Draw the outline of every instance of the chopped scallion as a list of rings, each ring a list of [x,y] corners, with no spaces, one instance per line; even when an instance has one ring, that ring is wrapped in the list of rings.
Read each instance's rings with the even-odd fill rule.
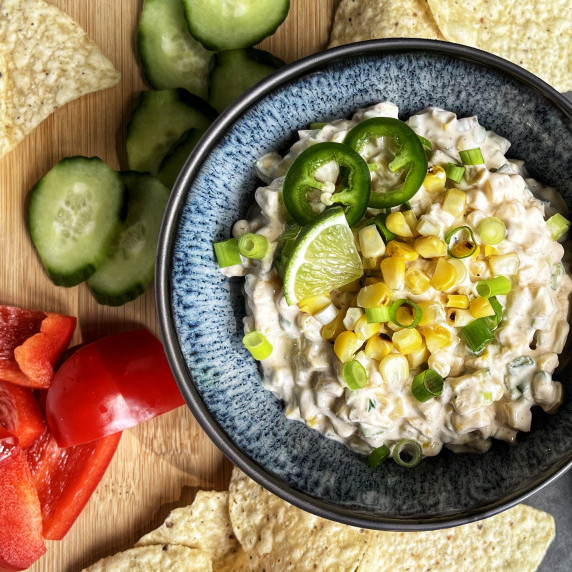
[[[389,308],[390,320],[392,322],[398,326],[404,328],[413,328],[418,325],[422,317],[422,311],[420,307],[414,302],[406,299],[400,299],[393,302]],[[410,324],[406,324],[400,323],[397,317],[397,313],[399,308],[404,305],[408,305],[411,309],[413,313],[413,320]]]
[[[506,227],[503,221],[496,217],[487,217],[480,222],[477,229],[482,243],[486,245],[495,245],[501,242],[506,237]]]
[[[432,143],[427,139],[422,136],[418,135],[419,140],[420,140],[425,151],[429,154],[432,152],[433,146],[432,148]]]
[[[445,168],[446,177],[456,183],[460,183],[463,177],[465,171],[465,167],[457,165],[453,163],[448,163]]]
[[[373,223],[376,225],[386,244],[390,241],[396,238],[396,235],[390,231],[387,227],[385,223],[387,217],[387,213],[380,213],[373,219]]]
[[[472,148],[474,149],[464,150],[459,152],[461,160],[464,165],[478,165],[484,163],[484,159],[481,152],[480,148]]]
[[[369,308],[365,308],[366,318],[368,323],[379,323],[386,322],[390,321],[390,311],[388,306],[380,306],[382,307]]]
[[[258,331],[254,330],[247,333],[243,338],[243,344],[255,359],[260,361],[269,357],[274,349],[264,334]]]
[[[238,247],[240,254],[251,259],[263,259],[267,252],[269,244],[266,237],[258,234],[250,233],[246,233],[241,236],[238,242]]]
[[[237,239],[233,238],[228,240],[214,243],[214,251],[220,268],[241,264],[241,260],[238,245]]]
[[[458,259],[466,258],[474,254],[477,248],[477,246],[472,229],[468,226],[461,226],[453,229],[445,235],[445,242],[448,248],[448,252],[451,257]]]
[[[413,378],[411,390],[414,397],[420,402],[424,402],[434,397],[441,395],[444,382],[442,377],[435,369],[427,369],[418,374]]]
[[[392,450],[392,456],[395,462],[404,467],[414,467],[422,460],[422,447],[418,442],[411,439],[402,439],[397,441]]]
[[[369,456],[367,461],[369,466],[372,468],[375,468],[381,464],[390,454],[390,449],[385,445],[377,448],[372,451]]]
[[[461,328],[460,333],[470,351],[478,355],[490,342],[494,340],[494,335],[485,318],[478,318]]]
[[[558,240],[566,234],[570,228],[571,222],[560,214],[561,213],[557,213],[549,218],[546,222],[547,227],[553,240]]]
[[[495,330],[501,322],[503,313],[502,306],[494,295],[488,298],[488,299],[496,315],[483,318],[489,327],[491,331]]]
[[[508,294],[511,290],[512,286],[511,280],[504,276],[497,276],[491,279],[481,281],[476,284],[476,290],[479,295],[485,298],[489,298],[493,296]]]
[[[342,372],[342,377],[350,390],[356,390],[364,388],[367,383],[367,373],[363,365],[358,360],[353,360],[344,364]]]

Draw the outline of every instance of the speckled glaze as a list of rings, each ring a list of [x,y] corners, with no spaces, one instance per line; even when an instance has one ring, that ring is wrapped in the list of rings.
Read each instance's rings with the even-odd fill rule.
[[[419,40],[384,40],[351,45],[324,52],[286,67],[241,98],[218,119],[190,157],[174,189],[164,222],[159,249],[156,282],[160,325],[170,363],[191,410],[218,447],[246,473],[273,492],[301,508],[341,522],[378,529],[428,529],[470,522],[512,506],[569,468],[572,463],[572,401],[569,368],[554,377],[565,382],[565,403],[555,417],[535,412],[532,433],[520,435],[516,447],[497,442],[485,455],[442,453],[409,470],[389,461],[373,472],[357,454],[300,423],[285,419],[280,401],[262,387],[258,367],[241,344],[244,309],[241,280],[229,280],[220,274],[213,256],[212,242],[228,238],[233,221],[245,216],[258,183],[252,166],[256,158],[273,149],[286,150],[297,131],[313,121],[325,121],[350,115],[358,108],[388,99],[399,106],[403,118],[430,105],[454,111],[460,116],[477,115],[481,124],[512,141],[508,156],[525,160],[531,176],[555,186],[569,201],[572,197],[572,105],[544,83],[518,67],[483,52],[440,42]]]

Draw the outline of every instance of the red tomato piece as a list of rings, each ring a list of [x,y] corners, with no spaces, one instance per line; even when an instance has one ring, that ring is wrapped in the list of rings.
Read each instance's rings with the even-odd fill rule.
[[[89,443],[68,448],[60,448],[47,428],[39,439],[25,452],[39,498],[43,523],[43,535],[45,539],[56,540],[63,538],[77,518],[102,478],[117,448],[122,432]]]
[[[76,324],[76,318],[59,314],[39,312],[8,306],[0,306],[0,379],[20,385],[41,389],[47,389],[54,375],[54,368],[69,343]]]
[[[26,387],[22,387],[8,382],[0,381],[0,425],[18,438],[20,446],[24,449],[31,445],[43,432],[46,426],[40,406],[34,395],[33,390]]]
[[[42,534],[42,518],[38,496],[24,452],[18,444],[18,439],[0,427],[0,568],[7,570],[22,570],[30,567],[46,550]]]
[[[57,372],[47,393],[46,404],[46,418],[51,431],[60,446],[69,446],[87,442],[133,426],[184,404],[184,400],[171,373],[161,342],[147,330],[135,330],[102,338],[81,348],[65,361]]]

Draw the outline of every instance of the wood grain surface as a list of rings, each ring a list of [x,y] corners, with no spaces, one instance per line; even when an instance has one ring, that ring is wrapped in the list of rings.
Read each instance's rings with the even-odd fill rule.
[[[135,94],[146,87],[136,56],[134,38],[142,0],[50,0],[75,19],[121,72],[122,79],[118,87],[83,97],[59,109],[45,121],[14,150],[0,161],[0,242],[3,262],[0,274],[0,303],[78,316],[78,325],[72,344],[88,342],[111,333],[144,326],[158,333],[153,290],[121,308],[99,307],[84,284],[70,289],[54,286],[43,271],[26,232],[24,210],[29,189],[59,160],[70,155],[99,156],[115,169],[125,168],[124,135]],[[124,432],[117,452],[105,476],[71,530],[62,541],[48,542],[48,552],[30,570],[34,571],[67,572],[77,571],[104,556],[131,547],[138,538],[161,522],[172,508],[190,503],[198,489],[226,489],[232,466],[213,445],[186,407],[177,410]],[[337,0],[291,0],[291,9],[287,19],[273,37],[266,39],[260,46],[288,62],[325,48]]]

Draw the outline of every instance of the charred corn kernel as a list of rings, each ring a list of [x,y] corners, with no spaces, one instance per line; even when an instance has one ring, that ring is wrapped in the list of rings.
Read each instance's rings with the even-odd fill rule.
[[[487,258],[494,255],[498,255],[498,250],[494,247],[489,245],[485,245],[484,250],[484,256]]]
[[[425,343],[430,353],[433,353],[440,349],[441,349],[450,344],[452,338],[451,333],[446,327],[435,324],[422,328],[422,334],[425,339]]]
[[[457,279],[457,271],[455,267],[443,258],[439,258],[434,272],[430,282],[433,287],[434,288],[439,291],[446,291],[454,285]]]
[[[357,306],[364,308],[373,308],[385,305],[390,301],[391,294],[389,285],[383,282],[376,282],[376,283],[365,286],[361,288],[357,296],[356,302]]]
[[[380,323],[367,323],[367,316],[363,315],[356,323],[354,326],[354,331],[360,341],[362,342],[380,333]]]
[[[313,315],[323,309],[331,303],[330,297],[326,294],[319,294],[317,295],[307,297],[299,301],[298,305],[301,311],[308,313]]]
[[[410,368],[412,369],[420,367],[423,363],[427,362],[431,354],[426,345],[423,340],[421,347],[417,350],[406,355]]]
[[[472,240],[461,240],[450,246],[450,250],[451,256],[455,259],[460,259],[469,258],[473,259],[477,257],[480,251],[479,246],[475,244]]]
[[[343,322],[344,316],[345,318],[346,311],[342,309],[338,313],[338,314],[334,320],[328,324],[322,327],[321,331],[321,335],[324,340],[332,341],[336,339],[345,329]]]
[[[447,296],[447,301],[446,306],[449,308],[454,308],[465,309],[469,308],[469,298],[465,295],[461,295],[451,294]]]
[[[368,339],[364,350],[365,355],[370,359],[374,359],[380,362],[384,357],[392,352],[394,347],[391,341],[379,335],[375,335]]]
[[[475,320],[468,309],[450,308],[446,310],[446,321],[447,325],[457,327],[462,327]]]
[[[434,258],[444,256],[447,254],[447,244],[436,236],[432,235],[430,236],[425,236],[415,239],[414,248],[423,258]]]
[[[358,321],[364,314],[364,312],[361,308],[355,307],[350,307],[347,311],[345,316],[343,320],[343,324],[346,330],[354,330],[355,325]]]
[[[339,288],[338,290],[342,292],[352,292],[356,293],[360,290],[361,286],[361,282],[359,278],[354,281]]]
[[[416,229],[418,221],[414,211],[412,210],[408,210],[403,212],[403,214],[404,218],[409,226],[412,233],[414,236],[416,233]]]
[[[385,251],[385,244],[376,226],[371,224],[359,229],[358,236],[359,244],[362,256],[368,258],[374,258],[382,256]]]
[[[457,272],[457,278],[455,282],[456,285],[463,283],[466,279],[468,275],[467,267],[463,261],[458,259],[451,258],[447,261],[454,266]]]
[[[402,258],[388,257],[383,259],[382,260],[380,266],[383,278],[386,285],[391,289],[401,289],[404,287],[405,279],[405,262]],[[364,307],[372,307],[367,305]]]
[[[397,353],[390,353],[380,361],[379,368],[382,378],[384,382],[391,385],[404,383],[409,378],[409,365],[407,359],[404,355]]]
[[[504,255],[490,256],[488,260],[490,269],[494,276],[503,275],[513,275],[517,273],[520,265],[520,259],[516,253],[509,253]]]
[[[417,260],[419,258],[419,254],[412,246],[407,243],[395,240],[391,240],[387,245],[386,252],[387,257],[393,257],[402,259],[408,262]]]
[[[458,189],[452,188],[446,192],[442,207],[442,210],[450,214],[456,218],[460,217],[464,213],[466,205],[466,193]]]
[[[387,227],[390,231],[398,236],[405,237],[413,237],[413,234],[402,212],[391,212],[386,218],[385,223]]]
[[[361,345],[362,343],[354,332],[348,331],[342,331],[336,338],[334,344],[334,351],[340,360],[344,363],[350,361]]]
[[[471,301],[470,305],[469,310],[474,319],[484,317],[491,316],[495,314],[494,310],[488,299],[483,297],[478,297]]]
[[[431,193],[435,193],[443,191],[445,187],[446,179],[446,173],[444,168],[439,165],[433,165],[428,168],[427,173],[423,181],[423,185],[426,190]]]
[[[421,335],[417,329],[413,328],[414,329],[403,329],[394,333],[392,339],[394,346],[401,354],[410,354],[422,348],[423,342]]]
[[[428,276],[422,271],[417,268],[411,267],[406,270],[405,277],[405,285],[409,290],[413,294],[417,295],[421,294],[425,292],[429,289],[430,285],[430,280]]]
[[[436,301],[428,300],[430,301],[421,301],[417,303],[422,312],[421,320],[418,325],[423,326],[434,323],[438,319],[442,316],[442,307],[440,303]]]

